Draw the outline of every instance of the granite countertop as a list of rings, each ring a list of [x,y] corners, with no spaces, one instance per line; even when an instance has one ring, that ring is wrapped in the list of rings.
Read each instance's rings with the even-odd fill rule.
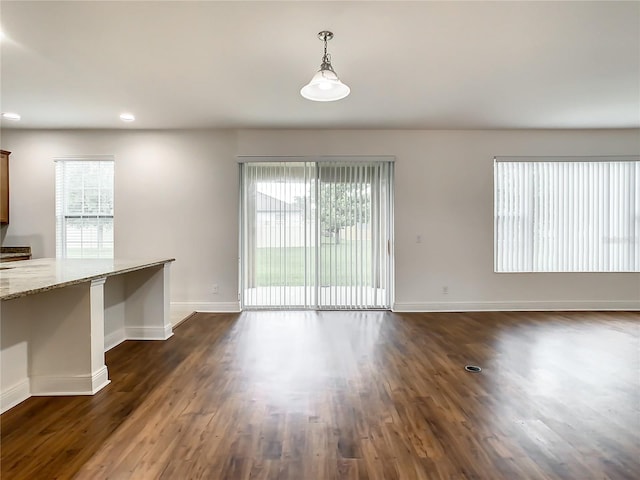
[[[4,247],[0,247],[0,260],[6,259],[17,258],[31,255],[31,247],[18,247],[20,246],[12,247],[6,247],[2,246]]]
[[[174,258],[146,260],[116,259],[47,259],[26,260],[10,262],[0,266],[0,300],[8,300],[84,282],[103,277],[125,273],[174,261]]]
[[[0,253],[0,259],[20,258],[21,257],[29,256],[31,254],[25,253],[6,253],[2,252],[4,253]]]

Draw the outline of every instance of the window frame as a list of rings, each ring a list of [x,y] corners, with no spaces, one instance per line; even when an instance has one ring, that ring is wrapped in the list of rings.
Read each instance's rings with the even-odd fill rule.
[[[82,239],[80,243],[80,255],[69,256],[68,243],[68,230],[69,220],[83,219],[94,220],[111,220],[106,225],[110,224],[112,231],[114,230],[115,164],[115,155],[81,155],[77,156],[54,157],[55,167],[55,197],[56,231],[56,258],[114,259],[115,236],[111,242],[112,246],[109,255],[105,256],[104,241],[103,235],[104,229],[101,221],[97,226],[96,255],[86,255]],[[102,194],[108,190],[112,195],[107,199],[111,206],[109,215],[101,211],[85,214],[85,185],[82,186],[83,199],[81,213],[69,213],[67,201],[67,183],[70,179],[66,175],[64,170],[65,166],[73,162],[83,162],[87,164],[91,162],[101,162],[100,167],[108,166],[110,169],[111,185],[104,189],[101,183],[104,178],[103,174],[97,176],[99,186],[95,188],[98,199],[99,211],[102,200]]]

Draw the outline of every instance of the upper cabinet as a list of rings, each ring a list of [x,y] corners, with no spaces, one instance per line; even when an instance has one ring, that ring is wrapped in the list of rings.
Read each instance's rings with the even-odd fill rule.
[[[11,152],[0,150],[0,224],[9,224],[9,156]]]

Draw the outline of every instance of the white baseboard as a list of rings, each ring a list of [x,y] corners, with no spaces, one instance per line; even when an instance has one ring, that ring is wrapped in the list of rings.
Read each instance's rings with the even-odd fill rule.
[[[107,367],[105,365],[91,375],[50,376],[30,376],[31,395],[36,396],[53,396],[76,395],[93,395],[110,383]]]
[[[115,347],[127,339],[124,329],[119,329],[105,336],[105,343],[104,348],[105,352]]]
[[[239,302],[171,302],[171,309],[176,311],[218,313],[239,313],[241,310]]]
[[[477,302],[395,302],[391,311],[398,312],[462,312],[485,311],[606,311],[640,311],[640,301],[541,301]]]
[[[0,396],[0,413],[3,413],[27,399],[31,396],[30,382],[29,378],[26,378],[12,387],[4,391]]]
[[[115,347],[126,340],[165,340],[171,337],[173,334],[171,325],[163,327],[128,327],[112,332],[105,336],[105,352]]]
[[[92,375],[92,390],[91,394],[93,395],[100,390],[110,383],[108,376],[108,370],[106,365],[100,369]]]
[[[163,327],[161,326],[156,327],[144,326],[130,327],[132,326],[126,326],[124,330],[125,336],[127,340],[165,340],[171,337],[173,334],[171,324]]]

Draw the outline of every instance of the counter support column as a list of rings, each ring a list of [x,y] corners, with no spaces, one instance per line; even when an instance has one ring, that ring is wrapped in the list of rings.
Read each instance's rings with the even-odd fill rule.
[[[30,297],[31,307],[31,326],[29,364],[29,373],[31,388],[31,395],[92,395],[109,383],[107,368],[104,359],[104,290],[105,276],[89,282],[47,292]]]

